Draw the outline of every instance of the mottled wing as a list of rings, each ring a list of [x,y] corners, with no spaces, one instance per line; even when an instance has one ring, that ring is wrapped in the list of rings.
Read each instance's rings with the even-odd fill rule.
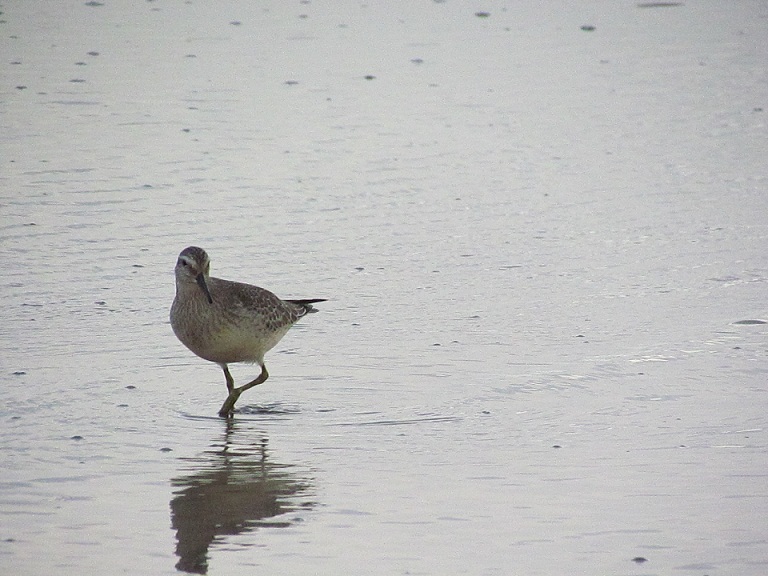
[[[234,313],[242,316],[243,320],[254,320],[259,319],[271,330],[278,330],[285,326],[289,326],[296,322],[301,315],[299,310],[278,298],[275,294],[265,289],[255,286],[242,283],[219,280],[219,282],[226,283],[228,296],[231,300],[229,309]]]

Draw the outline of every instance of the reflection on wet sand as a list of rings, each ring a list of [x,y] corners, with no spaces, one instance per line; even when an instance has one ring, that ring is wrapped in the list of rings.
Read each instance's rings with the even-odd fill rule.
[[[205,574],[208,568],[208,551],[213,542],[222,543],[222,536],[247,533],[258,527],[287,527],[295,519],[268,520],[300,508],[312,507],[312,502],[298,502],[297,498],[307,493],[310,486],[306,480],[301,480],[290,471],[290,466],[278,464],[268,459],[267,438],[248,444],[239,444],[234,440],[237,435],[237,423],[229,422],[223,438],[199,457],[184,459],[190,473],[172,479],[172,485],[177,488],[170,503],[172,523],[177,539],[176,553],[179,558],[175,568],[188,573]]]

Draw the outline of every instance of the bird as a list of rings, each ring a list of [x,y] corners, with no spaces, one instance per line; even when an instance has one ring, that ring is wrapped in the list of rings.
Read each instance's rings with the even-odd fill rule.
[[[317,312],[312,304],[328,301],[324,299],[283,300],[271,292],[258,286],[211,277],[209,256],[201,247],[189,246],[179,254],[175,267],[176,292],[170,311],[170,322],[177,339],[196,355],[221,367],[225,376],[228,395],[218,414],[222,417],[232,417],[235,404],[243,392],[266,381],[269,376],[264,359],[265,354],[279,342],[293,324],[306,314]],[[227,365],[238,362],[257,363],[262,373],[249,383],[237,387]]]

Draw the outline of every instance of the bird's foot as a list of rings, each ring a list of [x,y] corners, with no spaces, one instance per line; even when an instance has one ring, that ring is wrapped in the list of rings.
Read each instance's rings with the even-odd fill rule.
[[[224,418],[231,417],[234,410],[234,406],[238,399],[242,391],[239,389],[233,389],[223,404],[219,412],[219,416]]]

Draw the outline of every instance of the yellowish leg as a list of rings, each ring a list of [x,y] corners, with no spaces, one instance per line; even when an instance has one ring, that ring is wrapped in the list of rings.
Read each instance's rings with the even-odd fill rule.
[[[227,387],[230,394],[234,389],[234,380],[226,364],[223,364],[222,367],[224,371]]]
[[[227,368],[224,367],[229,393],[228,398],[226,399],[219,412],[219,416],[223,417],[227,417],[231,416],[234,409],[235,404],[240,397],[241,393],[253,387],[266,381],[269,375],[265,365],[262,365],[262,370],[260,375],[252,381],[240,387],[236,388],[234,387],[233,380]]]

